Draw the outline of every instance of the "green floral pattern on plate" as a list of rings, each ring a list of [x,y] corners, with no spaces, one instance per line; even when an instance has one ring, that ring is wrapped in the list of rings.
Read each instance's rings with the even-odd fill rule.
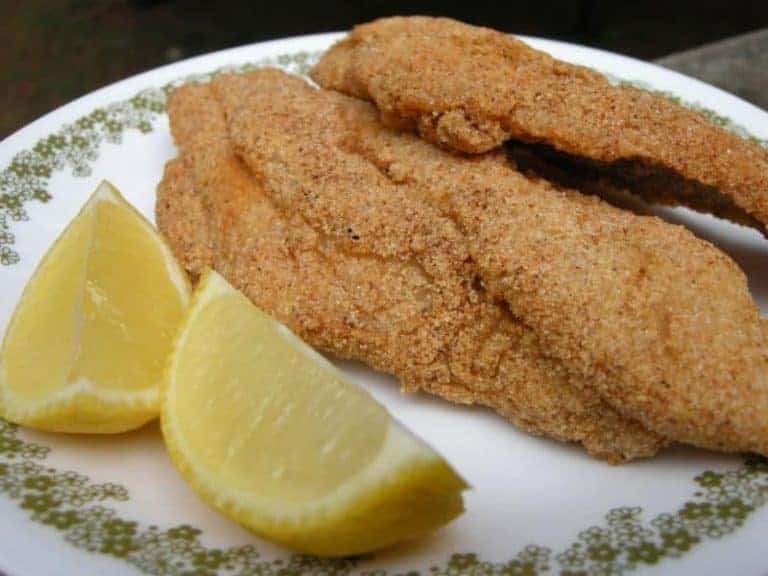
[[[165,529],[143,525],[122,517],[104,502],[129,500],[129,491],[117,484],[95,484],[81,474],[44,466],[50,448],[20,439],[17,426],[0,420],[0,492],[13,501],[34,521],[59,531],[68,542],[81,549],[126,561],[145,573],[173,576],[239,575],[282,576],[316,575],[343,576],[358,568],[369,576],[388,576],[385,570],[365,571],[365,558],[326,560],[295,554],[286,560],[265,560],[252,545],[221,549],[205,547],[200,541],[201,530],[186,524]],[[768,501],[768,460],[749,457],[742,468],[725,472],[704,472],[695,478],[696,492],[675,511],[658,515],[649,522],[644,521],[640,507],[615,508],[607,514],[603,525],[590,527],[579,534],[576,542],[557,555],[546,546],[528,545],[507,563],[484,562],[474,553],[453,554],[444,564],[422,571],[411,571],[408,575],[453,576],[464,574],[482,576],[538,576],[554,572],[565,576],[620,575],[643,565],[654,565],[666,558],[678,558],[706,540],[719,538],[740,528],[751,514]]]
[[[277,66],[294,73],[305,74],[318,54],[300,52],[265,59],[239,66],[221,68],[211,73],[191,76],[169,83],[162,87],[143,90],[128,100],[113,103],[96,109],[72,123],[65,125],[56,132],[40,140],[29,150],[25,150],[15,155],[8,166],[0,172],[0,265],[11,265],[19,262],[19,255],[12,247],[16,239],[10,230],[11,223],[29,219],[24,205],[32,201],[47,202],[51,197],[47,184],[55,171],[69,169],[74,176],[87,176],[91,174],[90,164],[98,158],[99,149],[103,142],[119,144],[124,133],[132,129],[146,134],[153,130],[153,122],[164,113],[167,95],[177,86],[183,83],[208,81],[215,75],[228,72],[245,72],[262,66]]]
[[[297,576],[306,574],[340,576],[359,570],[367,576],[389,576],[388,570],[365,570],[366,558],[326,560],[297,554],[285,560],[265,560],[253,545],[221,549],[205,547],[200,541],[201,530],[184,524],[166,529],[131,521],[103,503],[129,500],[128,489],[116,484],[95,484],[82,474],[45,466],[50,449],[20,438],[17,427],[0,419],[0,492],[15,503],[34,521],[60,532],[67,542],[81,549],[123,560],[145,573],[173,576],[253,575],[268,576]],[[749,516],[768,501],[768,460],[749,456],[741,468],[725,472],[704,472],[694,479],[696,488],[691,497],[677,509],[644,522],[640,507],[622,507],[609,511],[603,524],[585,529],[567,549],[558,553],[545,546],[527,545],[506,563],[485,562],[474,553],[453,554],[446,562],[423,571],[414,570],[401,576],[461,576],[537,576],[556,572],[562,576],[604,576],[625,574],[641,566],[655,565],[665,559],[680,557],[703,542],[730,534],[742,526]],[[304,75],[317,54],[299,52],[191,77],[140,92],[132,98],[98,108],[39,141],[30,149],[18,153],[0,173],[0,264],[8,266],[19,262],[9,224],[29,218],[23,206],[30,201],[49,201],[48,181],[55,171],[69,169],[74,176],[87,176],[103,142],[119,143],[125,131],[152,132],[154,121],[165,112],[166,96],[180,83],[205,81],[222,72],[242,72],[271,64]],[[693,105],[719,125],[766,145],[723,116]]]

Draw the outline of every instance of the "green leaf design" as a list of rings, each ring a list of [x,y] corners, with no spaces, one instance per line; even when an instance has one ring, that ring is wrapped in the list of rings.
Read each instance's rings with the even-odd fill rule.
[[[30,201],[47,202],[51,197],[48,188],[49,179],[55,171],[68,170],[76,177],[85,177],[91,174],[90,166],[98,157],[102,143],[120,144],[126,132],[133,130],[146,134],[151,132],[156,121],[165,111],[167,95],[178,85],[190,82],[204,82],[221,73],[246,72],[263,66],[279,66],[288,71],[300,74],[306,74],[311,64],[317,57],[318,53],[297,52],[264,59],[238,66],[228,66],[207,74],[199,74],[169,83],[162,87],[145,89],[127,100],[101,107],[63,127],[53,134],[41,139],[29,149],[18,153],[0,173],[0,265],[10,266],[19,262],[19,254],[12,248],[16,237],[10,232],[11,223],[27,220],[28,216],[24,206]]]
[[[44,466],[50,450],[45,447],[22,439],[16,426],[0,419],[0,445],[6,447],[0,454],[0,493],[12,500],[35,521],[61,533],[64,539],[80,549],[110,556],[127,562],[145,573],[173,576],[206,574],[279,576],[308,575],[344,576],[357,569],[370,576],[390,576],[386,570],[364,571],[367,558],[328,560],[295,554],[286,560],[264,560],[253,545],[225,548],[208,548],[200,542],[201,530],[184,524],[162,530],[156,526],[146,526],[122,516],[104,503],[129,500],[129,492],[123,487],[114,483],[95,484],[81,474]],[[429,576],[537,576],[554,573],[565,575],[616,575],[628,573],[640,566],[656,565],[668,558],[680,557],[705,541],[732,533],[744,524],[751,514],[768,501],[768,460],[750,456],[741,468],[723,473],[705,472],[694,478],[694,497],[674,512],[660,515],[644,523],[640,507],[622,507],[607,512],[603,525],[590,527],[580,533],[577,540],[557,555],[547,546],[527,545],[506,563],[485,562],[474,553],[453,554],[442,564],[429,568]],[[420,576],[419,570],[405,573]]]
[[[126,488],[115,483],[95,484],[84,475],[45,466],[50,448],[21,439],[17,427],[0,419],[0,494],[17,503],[30,519],[59,532],[67,542],[85,551],[107,555],[126,562],[145,573],[171,576],[248,575],[275,576],[307,575],[344,576],[358,569],[368,576],[391,576],[386,570],[365,571],[366,558],[328,560],[296,554],[285,560],[264,560],[253,545],[213,549],[200,543],[201,530],[185,524],[162,529],[127,519],[105,504],[130,500]],[[536,576],[555,573],[564,576],[618,575],[681,556],[705,542],[735,532],[768,500],[768,459],[749,456],[742,467],[725,473],[707,471],[693,478],[694,494],[676,510],[645,521],[640,507],[625,507],[609,510],[602,525],[585,528],[570,546],[558,553],[543,545],[527,545],[506,563],[486,562],[472,552],[455,554],[427,571],[430,576]],[[243,72],[271,64],[304,75],[318,54],[299,52],[185,78],[162,87],[144,90],[127,100],[98,108],[37,142],[31,149],[18,153],[0,173],[0,264],[8,266],[19,262],[9,225],[29,218],[24,208],[29,201],[49,201],[48,181],[54,172],[67,169],[75,176],[87,176],[103,142],[120,143],[124,133],[133,129],[147,134],[165,110],[166,96],[180,83],[209,81],[213,76],[227,72]],[[713,122],[749,138],[755,139],[728,119],[694,105],[686,104],[706,114]],[[398,575],[420,576],[418,569]]]

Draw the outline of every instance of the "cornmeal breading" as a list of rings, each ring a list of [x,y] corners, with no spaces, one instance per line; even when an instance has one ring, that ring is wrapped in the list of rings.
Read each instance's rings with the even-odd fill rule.
[[[457,402],[490,406],[527,431],[582,443],[592,454],[614,462],[655,453],[664,439],[614,411],[599,396],[572,382],[573,375],[543,353],[534,334],[476,284],[474,261],[469,256],[467,243],[453,221],[393,182],[362,155],[346,150],[345,141],[352,132],[344,117],[345,107],[359,104],[335,94],[315,91],[303,81],[273,70],[264,70],[245,76],[223,76],[210,85],[188,86],[175,91],[169,105],[171,128],[181,156],[169,163],[158,191],[157,222],[180,258],[194,273],[207,265],[217,269],[261,307],[269,311],[313,345],[342,357],[358,359],[398,377],[406,390],[424,390]]]
[[[613,86],[598,72],[559,61],[506,34],[442,18],[394,17],[360,25],[327,52],[312,71],[312,78],[322,86],[374,101],[387,124],[416,129],[421,136],[444,147],[471,153],[488,152],[510,139],[539,144],[544,152],[573,156],[577,165],[609,176],[611,180],[643,196],[647,201],[684,205],[752,226],[765,233],[768,220],[768,150],[716,126],[702,115],[646,91],[626,86]]]
[[[223,76],[208,86],[184,88],[173,97],[170,110],[173,129],[187,172],[187,195],[201,204],[208,226],[197,249],[184,248],[190,232],[175,240],[167,216],[157,218],[175,246],[192,254],[214,254],[213,264],[257,303],[272,312],[316,346],[344,357],[356,358],[399,377],[406,389],[424,389],[455,401],[491,405],[521,427],[561,439],[580,440],[594,453],[613,460],[654,452],[664,437],[714,449],[768,453],[768,358],[765,352],[765,327],[748,292],[744,275],[726,255],[681,227],[614,208],[603,201],[523,175],[512,168],[502,152],[467,157],[440,150],[414,136],[381,127],[371,105],[333,92],[315,90],[299,79],[272,69],[241,76]],[[168,196],[176,163],[170,164],[157,207],[174,205]],[[195,208],[180,213],[198,227],[202,210]],[[637,422],[660,435],[649,434]]]
[[[682,227],[615,208],[601,200],[524,176],[510,167],[502,152],[469,158],[445,152],[409,134],[382,130],[370,106],[346,106],[348,124],[356,126],[356,133],[347,139],[347,146],[366,157],[394,182],[409,188],[455,221],[464,235],[485,286],[493,296],[506,301],[514,315],[534,331],[547,353],[583,376],[581,380],[619,410],[668,438],[714,449],[768,453],[768,362],[764,322],[749,294],[744,273],[724,253]]]

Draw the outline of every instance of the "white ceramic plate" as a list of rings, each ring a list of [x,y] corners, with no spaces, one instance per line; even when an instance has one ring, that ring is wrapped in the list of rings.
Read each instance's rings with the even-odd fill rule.
[[[57,436],[19,430],[0,420],[0,569],[10,576],[90,574],[325,574],[337,576],[362,572],[384,576],[414,572],[438,575],[620,574],[625,573],[762,575],[768,568],[763,549],[768,520],[768,463],[678,446],[651,460],[615,467],[592,460],[581,449],[522,434],[488,410],[458,407],[426,396],[401,397],[393,380],[352,363],[342,365],[352,378],[367,388],[400,419],[438,449],[475,488],[466,497],[467,511],[459,520],[429,538],[364,560],[331,562],[292,555],[257,538],[204,506],[181,480],[167,460],[156,425],[127,435],[106,438]],[[164,163],[175,154],[164,110],[166,91],[175,84],[206,76],[217,70],[270,64],[301,73],[338,35],[318,35],[258,44],[216,53],[167,66],[101,89],[49,114],[0,143],[0,328],[2,332],[24,284],[40,257],[102,178],[108,178],[147,216],[152,218],[155,192]],[[756,138],[768,139],[768,115],[743,101],[700,82],[633,59],[568,44],[528,38],[533,45],[563,59],[590,66],[619,78],[637,81],[713,111],[733,127],[744,126]],[[768,304],[768,243],[754,232],[682,210],[665,210],[665,217],[683,222],[730,253],[747,271],[755,298],[765,309]]]

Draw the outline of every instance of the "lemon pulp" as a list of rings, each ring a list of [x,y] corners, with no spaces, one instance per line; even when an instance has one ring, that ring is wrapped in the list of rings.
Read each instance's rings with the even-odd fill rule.
[[[104,181],[44,257],[26,287],[7,330],[0,353],[0,407],[6,419],[45,430],[75,432],[117,432],[136,427],[155,417],[159,410],[158,388],[175,332],[190,297],[187,281],[166,245],[151,225],[123,199],[115,188]]]
[[[302,551],[327,555],[341,555],[365,552],[425,533],[452,519],[463,510],[461,492],[467,486],[440,456],[389,416],[385,408],[363,391],[345,380],[341,373],[284,327],[256,308],[215,272],[204,275],[178,338],[171,361],[164,395],[162,422],[169,453],[183,475],[204,499],[237,521],[271,539]]]

